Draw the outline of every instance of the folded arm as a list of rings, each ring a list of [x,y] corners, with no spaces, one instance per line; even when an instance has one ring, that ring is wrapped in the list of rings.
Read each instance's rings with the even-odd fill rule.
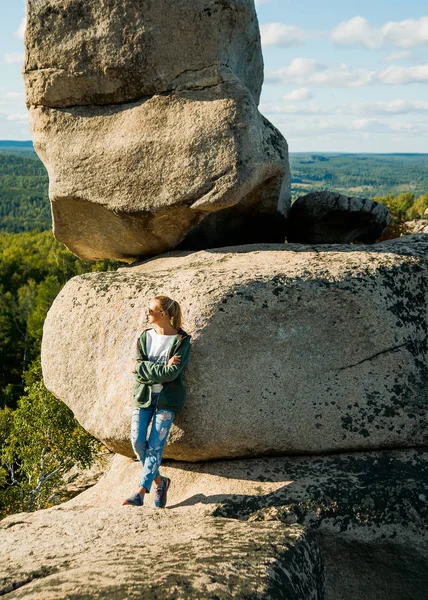
[[[157,364],[151,361],[145,360],[138,360],[135,366],[135,372],[138,379],[139,380],[149,384],[170,382],[177,378],[178,376],[187,364],[190,356],[190,339],[185,339],[176,353],[180,356],[180,363],[172,366]]]

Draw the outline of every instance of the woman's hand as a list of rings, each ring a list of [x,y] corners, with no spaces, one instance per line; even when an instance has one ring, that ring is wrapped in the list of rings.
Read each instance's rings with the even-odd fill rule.
[[[170,358],[167,364],[168,367],[179,364],[181,359],[179,355],[174,355],[174,356]]]
[[[134,374],[137,372],[135,371],[136,363],[139,361],[136,359],[131,359],[134,361],[134,365],[132,369],[131,371],[130,369],[130,373]]]

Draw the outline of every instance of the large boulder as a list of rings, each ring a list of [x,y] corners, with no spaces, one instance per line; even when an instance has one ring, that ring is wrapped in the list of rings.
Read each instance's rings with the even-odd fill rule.
[[[324,191],[317,191],[298,198],[291,207],[287,227],[287,238],[289,242],[317,244],[322,243],[349,243],[354,242],[373,243],[380,237],[391,220],[389,212],[385,205],[365,198],[357,197],[349,197],[336,192]]]
[[[73,252],[82,258],[95,259],[110,257],[131,262],[140,257],[162,254],[177,245],[202,247],[258,241],[284,241],[289,192],[287,143],[275,128],[262,118],[247,88],[229,73],[229,80],[209,89],[154,96],[149,99],[126,105],[79,107],[65,109],[35,108],[30,112],[34,145],[49,173],[54,233]]]
[[[319,453],[346,450],[422,445],[428,442],[427,402],[428,398],[428,318],[427,237],[411,235],[372,246],[254,245],[190,253],[178,252],[114,272],[84,274],[70,280],[57,297],[45,320],[41,362],[47,387],[71,408],[81,424],[113,450],[133,457],[129,434],[134,380],[131,371],[136,338],[145,325],[143,311],[151,298],[163,292],[180,301],[193,342],[191,360],[184,374],[188,400],[184,412],[177,416],[164,452],[165,457],[189,461],[285,453]]]
[[[177,246],[190,249],[256,242],[280,242],[285,240],[286,217],[290,202],[290,183],[287,141],[257,110],[264,70],[254,0],[193,0],[146,2],[139,0],[106,0],[101,7],[95,0],[41,0],[29,3],[24,74],[35,150],[48,168],[54,235],[76,254],[85,259],[114,258],[129,262],[164,252]]]

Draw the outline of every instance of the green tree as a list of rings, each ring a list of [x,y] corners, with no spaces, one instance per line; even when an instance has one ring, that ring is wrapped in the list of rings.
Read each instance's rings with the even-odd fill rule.
[[[38,285],[35,299],[30,313],[27,320],[27,329],[28,333],[37,343],[39,349],[42,340],[43,326],[46,315],[49,309],[62,287],[62,285],[56,276],[52,275],[47,277]]]
[[[387,206],[392,218],[392,224],[397,224],[406,220],[407,213],[414,203],[414,194],[408,192],[397,195],[389,194],[383,197],[373,197],[372,200],[379,202]]]
[[[420,219],[424,217],[424,213],[428,208],[428,194],[423,194],[417,198],[413,204],[409,209],[406,214],[406,219],[409,220]]]
[[[0,234],[0,407],[5,405],[16,407],[17,400],[23,394],[23,373],[40,352],[40,348],[43,322],[52,302],[61,289],[72,276],[90,271],[104,271],[117,268],[122,263],[107,260],[99,261],[82,261],[70,252],[54,238],[51,231],[40,232],[36,230],[17,234]]]
[[[64,486],[63,475],[75,465],[85,469],[91,466],[101,446],[99,442],[90,436],[76,421],[71,410],[62,402],[54,397],[45,387],[42,380],[40,363],[36,363],[28,373],[27,380],[26,395],[21,397],[15,412],[7,408],[0,411],[0,438],[2,445],[0,456],[0,485],[3,484],[0,494],[1,516],[22,511],[30,511],[48,507],[53,504],[52,493],[60,497]]]

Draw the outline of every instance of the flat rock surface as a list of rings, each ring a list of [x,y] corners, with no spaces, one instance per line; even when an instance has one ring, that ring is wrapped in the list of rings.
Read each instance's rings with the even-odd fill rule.
[[[148,501],[144,507],[121,506],[122,494],[135,490],[139,465],[124,457],[116,456],[106,474],[95,486],[63,505],[31,514],[22,513],[7,518],[0,523],[0,556],[2,591],[10,597],[48,600],[104,598],[238,598],[304,600],[425,600],[428,581],[426,566],[428,551],[427,521],[428,473],[428,451],[422,449],[324,456],[263,458],[191,464],[166,462],[160,470],[172,478],[167,507],[163,512],[152,509]]]
[[[14,599],[48,600],[104,598],[126,599],[249,598],[260,599],[273,597],[288,600],[322,600],[323,571],[319,553],[299,527],[286,528],[280,523],[254,523],[205,516],[201,510],[157,511],[132,507],[96,508],[84,510],[68,510],[64,504],[64,509],[41,511],[34,514],[21,514],[5,519],[0,525],[1,530],[0,553],[1,557],[0,578],[2,585],[0,592]]]
[[[47,387],[71,408],[82,425],[114,451],[133,457],[129,436],[134,380],[131,374],[136,338],[147,325],[142,315],[152,297],[165,293],[182,304],[186,330],[192,335],[192,355],[184,375],[187,398],[185,410],[177,416],[165,450],[165,457],[187,461],[291,453],[309,453],[421,445],[427,443],[427,327],[427,238],[422,235],[401,238],[373,246],[254,245],[190,253],[177,252],[113,273],[92,273],[73,278],[58,295],[45,321],[42,351],[43,372]]]
[[[410,234],[428,234],[428,220],[426,219],[415,219],[417,220],[409,221],[405,222],[404,224],[408,230],[409,235]]]

